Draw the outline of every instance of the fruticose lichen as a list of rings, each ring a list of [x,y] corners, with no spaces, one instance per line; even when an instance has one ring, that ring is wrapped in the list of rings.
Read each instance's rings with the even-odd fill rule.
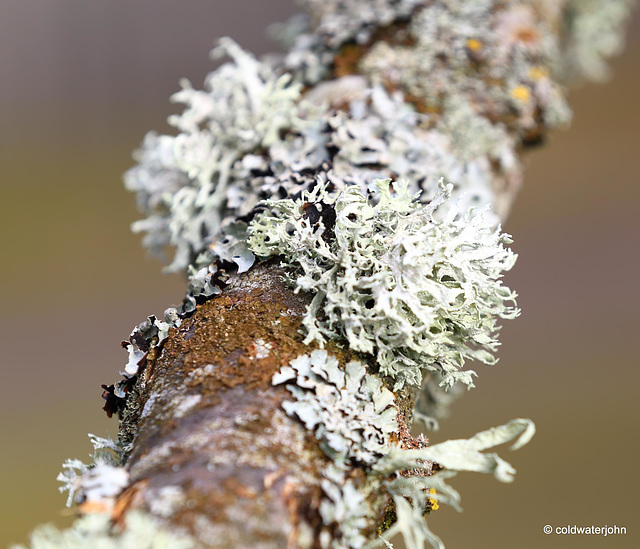
[[[112,440],[99,437],[89,434],[94,450],[92,463],[88,465],[77,459],[69,459],[64,462],[62,471],[56,479],[64,484],[59,488],[60,492],[69,492],[66,504],[69,508],[73,503],[82,504],[94,508],[98,507],[103,511],[109,510],[113,505],[116,496],[128,485],[129,475],[122,465],[124,451],[121,445]]]
[[[562,57],[561,74],[565,80],[603,80],[610,74],[607,64],[608,58],[621,52],[624,44],[624,35],[621,31],[628,21],[633,5],[633,0],[569,0],[566,8],[567,14],[564,21],[564,30],[565,50]]]
[[[436,547],[443,547],[442,542],[428,528],[424,515],[426,511],[435,510],[440,503],[447,503],[459,510],[459,494],[445,482],[459,471],[491,472],[501,482],[512,482],[515,469],[496,454],[486,454],[482,451],[515,439],[512,449],[518,449],[528,442],[536,431],[531,420],[517,419],[505,425],[479,433],[467,440],[452,440],[428,447],[423,437],[416,439],[415,449],[404,449],[393,435],[398,429],[395,395],[384,387],[377,376],[366,373],[366,368],[356,360],[342,365],[324,350],[317,350],[308,355],[301,355],[273,376],[273,385],[285,383],[294,400],[284,402],[283,407],[290,416],[299,418],[321,441],[321,447],[333,462],[325,471],[321,486],[325,496],[319,509],[327,527],[335,523],[341,536],[320,535],[321,546],[326,549],[357,549],[376,545],[368,544],[363,532],[367,525],[367,498],[372,494],[386,493],[395,503],[396,520],[384,534],[383,542],[389,547],[388,540],[395,534],[402,533],[407,549],[422,549],[426,540]],[[368,471],[365,480],[351,477],[354,461]],[[443,468],[434,472],[433,463]]]
[[[500,283],[501,274],[514,264],[516,256],[503,245],[511,240],[494,227],[493,220],[482,211],[462,212],[448,204],[452,186],[444,186],[431,203],[424,206],[411,194],[405,182],[394,182],[392,194],[390,180],[378,180],[375,184],[379,193],[374,204],[362,194],[358,186],[350,186],[334,198],[321,189],[295,200],[288,199],[267,201],[268,211],[257,216],[249,227],[249,247],[258,256],[283,255],[288,265],[299,270],[296,287],[316,294],[303,321],[308,333],[306,340],[324,343],[327,338],[345,338],[353,351],[375,354],[382,373],[396,379],[395,388],[421,384],[423,370],[434,370],[442,375],[442,385],[450,386],[459,381],[471,387],[473,372],[461,370],[466,359],[477,359],[490,364],[494,362],[496,319],[516,317],[519,311],[513,305],[515,294]],[[436,215],[443,205],[449,206],[440,220]]]

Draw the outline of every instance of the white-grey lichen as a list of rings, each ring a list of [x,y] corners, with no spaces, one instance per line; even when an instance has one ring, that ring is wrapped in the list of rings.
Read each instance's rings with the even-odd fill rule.
[[[197,301],[218,294],[223,283],[218,273],[235,264],[238,273],[251,267],[255,258],[246,245],[246,226],[266,198],[294,198],[329,179],[338,191],[351,183],[367,188],[375,178],[407,179],[412,192],[422,190],[421,200],[430,201],[436,193],[439,177],[454,185],[453,196],[463,195],[468,205],[491,205],[496,218],[504,218],[523,175],[516,148],[540,143],[548,129],[566,125],[572,116],[556,79],[560,67],[575,66],[580,73],[601,74],[602,60],[620,48],[622,23],[629,11],[629,0],[568,0],[553,6],[544,1],[521,2],[444,0],[426,3],[420,0],[369,0],[363,5],[361,0],[302,1],[310,15],[296,18],[285,28],[290,53],[259,61],[228,39],[223,39],[213,56],[228,55],[232,60],[207,76],[204,91],[194,90],[187,81],[173,99],[185,105],[183,113],[169,118],[178,135],[148,135],[136,158],[140,163],[126,174],[126,186],[138,194],[138,203],[146,218],[134,224],[134,230],[145,232],[144,244],[157,254],[174,245],[175,255],[168,270],[189,270],[190,284],[181,314],[193,313]],[[350,74],[342,75],[335,63],[354,44],[360,48]],[[560,24],[568,28],[560,40],[557,35]]]
[[[404,449],[390,436],[397,431],[395,395],[383,387],[379,377],[368,373],[361,363],[353,361],[343,366],[324,350],[316,350],[310,354],[297,357],[273,376],[273,385],[285,384],[294,400],[282,403],[288,415],[299,418],[321,441],[321,447],[333,462],[324,470],[320,485],[324,494],[319,509],[325,527],[338,527],[339,536],[325,528],[318,538],[324,549],[356,549],[376,546],[377,542],[368,542],[362,531],[368,526],[366,499],[372,494],[387,493],[395,502],[397,519],[380,543],[389,544],[388,540],[395,534],[402,533],[407,549],[423,549],[426,541],[438,548],[444,547],[439,538],[429,530],[424,515],[427,510],[436,508],[442,502],[460,510],[460,496],[446,481],[460,471],[473,471],[493,474],[500,482],[512,482],[515,469],[496,454],[483,452],[504,443],[515,440],[511,448],[515,450],[526,444],[536,432],[531,420],[517,419],[505,425],[479,433],[469,439],[451,440],[428,447],[421,437],[420,449]],[[358,482],[347,476],[351,468],[345,458],[369,468],[367,479]],[[437,462],[443,469],[434,473],[430,467]]]
[[[321,2],[317,0],[300,0],[301,5],[306,9],[317,22],[314,33],[323,44],[332,48],[336,48],[347,42],[366,43],[377,29],[388,26],[399,20],[407,20],[417,8],[425,4],[424,0],[368,0],[364,3],[360,1],[348,0],[333,0]]]
[[[319,512],[325,528],[320,532],[319,541],[322,549],[361,549],[366,545],[367,539],[363,533],[367,527],[370,508],[366,500],[367,492],[350,479],[346,478],[344,469],[334,466],[330,466],[324,472],[324,477],[320,484],[324,496],[319,507]],[[337,528],[341,535],[337,536],[331,532],[331,528]]]
[[[283,407],[289,415],[296,416],[304,423],[306,428],[315,432],[325,452],[335,461],[339,463],[349,459],[368,465],[372,464],[387,451],[389,434],[398,430],[397,416],[398,410],[393,404],[394,394],[384,387],[378,377],[367,374],[364,365],[357,361],[351,361],[343,369],[338,364],[337,359],[323,350],[315,350],[311,354],[298,357],[273,377],[273,385],[289,382],[286,386],[296,400],[284,402]]]
[[[251,172],[250,154],[277,146],[281,141],[281,132],[291,128],[297,115],[301,85],[292,83],[289,75],[278,76],[267,64],[258,61],[228,38],[213,52],[215,56],[230,55],[234,62],[225,64],[207,77],[204,91],[194,90],[188,81],[182,80],[182,90],[173,96],[173,101],[187,105],[182,114],[170,117],[169,121],[180,133],[176,136],[149,134],[137,156],[139,165],[128,172],[125,178],[127,188],[137,193],[139,207],[150,216],[134,224],[133,230],[146,232],[145,245],[155,253],[162,253],[167,244],[176,246],[176,254],[168,270],[184,270],[205,248],[204,236],[213,236],[219,231],[237,170]]]
[[[176,136],[149,134],[137,158],[140,163],[126,175],[126,187],[137,192],[140,209],[149,217],[136,223],[133,229],[148,232],[144,243],[156,253],[173,244],[177,251],[169,270],[191,269],[190,296],[210,296],[218,292],[211,278],[217,267],[211,265],[215,259],[237,264],[240,273],[254,262],[245,245],[247,225],[261,199],[293,197],[327,179],[339,190],[355,182],[366,189],[374,179],[390,177],[407,180],[413,192],[421,190],[423,202],[434,197],[440,176],[454,185],[454,195],[464,194],[470,206],[492,204],[501,216],[507,209],[501,202],[500,189],[518,187],[522,170],[514,151],[519,139],[543,118],[549,126],[564,124],[570,117],[559,88],[548,78],[550,59],[556,50],[547,30],[532,45],[516,38],[523,19],[532,26],[538,23],[529,7],[504,9],[491,0],[470,6],[462,1],[436,2],[428,6],[414,0],[395,2],[376,0],[363,11],[359,2],[305,2],[316,17],[316,30],[301,33],[291,55],[307,59],[312,56],[329,70],[340,45],[351,40],[368,43],[375,29],[399,21],[410,26],[404,30],[414,42],[403,46],[382,39],[374,43],[358,65],[362,75],[349,75],[324,82],[310,82],[303,67],[284,61],[260,62],[227,39],[217,51],[229,54],[233,60],[207,76],[204,92],[192,89],[187,83],[175,98],[186,105],[184,113],[169,120],[180,133]],[[469,56],[469,40],[483,51],[484,78],[476,74],[478,62]],[[504,35],[503,42],[479,44],[477,37]],[[515,120],[511,127],[495,120],[502,118]],[[491,32],[492,26],[504,26],[505,33]],[[504,105],[508,115],[490,110]],[[302,94],[301,85],[318,84]],[[416,101],[422,109],[436,112],[416,112]],[[440,59],[442,52],[448,55],[446,64]]]
[[[38,527],[30,536],[30,541],[28,545],[15,545],[10,549],[80,549],[194,549],[198,544],[186,533],[172,533],[163,528],[153,516],[137,510],[127,513],[123,527],[114,526],[110,514],[104,513],[87,515],[78,519],[69,529],[61,530],[50,524]]]
[[[385,487],[393,497],[396,508],[396,521],[384,535],[383,541],[387,548],[391,546],[389,540],[400,533],[407,549],[424,549],[427,542],[437,549],[444,549],[444,545],[438,537],[431,532],[424,517],[424,512],[428,503],[433,504],[432,499],[437,498],[438,504],[443,503],[450,505],[459,510],[460,495],[446,481],[455,476],[458,471],[472,471],[493,474],[500,482],[512,482],[515,469],[495,453],[483,453],[484,450],[515,440],[510,449],[516,450],[528,443],[535,433],[535,427],[530,419],[515,419],[507,424],[479,433],[468,439],[446,441],[424,449],[408,450],[394,448],[376,464],[382,474],[421,467],[424,462],[431,460],[445,468],[429,476],[414,475],[408,476],[397,475],[394,479],[385,482]]]
[[[441,220],[436,217],[436,211],[447,202],[452,188],[446,185],[429,205],[424,206],[409,193],[406,183],[393,182],[393,194],[389,180],[375,182],[380,195],[374,204],[355,186],[348,187],[335,198],[320,189],[297,200],[267,201],[269,210],[256,218],[250,226],[249,246],[258,256],[283,255],[287,264],[298,268],[297,288],[315,293],[303,322],[307,332],[306,342],[317,341],[322,343],[328,338],[345,338],[352,350],[375,354],[382,373],[396,378],[395,389],[409,385],[420,386],[424,369],[440,372],[443,385],[450,386],[459,381],[471,387],[473,372],[461,369],[467,359],[476,359],[489,364],[495,363],[497,319],[517,317],[514,293],[501,284],[501,275],[515,263],[516,255],[503,245],[510,242],[509,236],[499,232],[483,210],[462,212],[449,204]]]
[[[77,459],[68,459],[63,464],[63,471],[57,475],[57,480],[63,484],[59,489],[60,492],[68,492],[66,504],[68,508],[74,503],[82,503],[87,502],[103,504],[105,508],[109,508],[113,503],[117,495],[128,485],[129,475],[122,465],[122,459],[125,451],[117,442],[90,434],[89,437],[95,450],[92,456],[92,463],[87,464]]]
[[[607,59],[621,52],[624,44],[624,36],[623,29],[629,19],[634,0],[568,0],[564,15],[565,37],[566,44],[562,59],[562,69],[561,76],[566,80],[581,80],[586,79],[600,81],[605,79],[609,74]]]

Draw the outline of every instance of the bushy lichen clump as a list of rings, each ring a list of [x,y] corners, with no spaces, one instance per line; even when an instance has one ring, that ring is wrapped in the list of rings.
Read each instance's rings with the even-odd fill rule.
[[[64,462],[62,471],[56,479],[61,483],[60,492],[68,492],[67,507],[71,507],[72,503],[81,504],[87,504],[105,511],[109,510],[113,505],[116,496],[128,485],[129,475],[123,466],[122,460],[125,453],[121,445],[110,439],[103,438],[90,434],[89,436],[94,449],[92,463],[87,464],[77,459],[69,459]]]
[[[405,182],[394,182],[392,194],[390,180],[379,180],[376,184],[379,194],[373,203],[355,186],[349,187],[333,199],[322,189],[296,200],[267,201],[269,210],[259,215],[249,227],[249,246],[258,256],[283,255],[288,264],[300,270],[296,280],[297,288],[315,293],[304,320],[308,342],[315,341],[322,343],[328,338],[346,338],[351,349],[375,355],[383,373],[396,379],[395,388],[420,385],[424,368],[442,373],[442,385],[450,386],[459,381],[471,387],[473,372],[460,370],[466,359],[477,359],[487,363],[495,362],[492,352],[498,344],[495,335],[497,318],[512,318],[519,313],[513,304],[516,295],[500,283],[501,274],[512,267],[517,257],[503,244],[511,242],[508,236],[499,232],[481,211],[462,212],[451,206],[439,220],[436,215],[450,195],[451,187],[446,185],[429,205],[424,206],[411,195]]]
[[[564,30],[565,50],[562,57],[562,74],[566,80],[604,80],[609,74],[607,59],[619,53],[622,49],[624,44],[624,35],[621,31],[628,21],[633,5],[633,0],[568,0],[566,10],[567,14],[564,20]]]
[[[278,76],[267,64],[259,62],[228,39],[223,41],[213,55],[229,54],[235,62],[225,64],[207,77],[204,91],[194,90],[187,80],[182,81],[182,90],[173,96],[173,101],[186,104],[183,114],[170,117],[169,121],[180,133],[176,136],[148,134],[138,156],[139,164],[124,177],[127,188],[136,192],[140,209],[149,213],[149,217],[134,224],[132,230],[146,232],[144,244],[155,253],[161,253],[167,244],[175,245],[176,254],[168,270],[182,270],[192,263],[196,255],[204,250],[203,235],[212,236],[218,234],[227,207],[243,216],[258,200],[257,195],[247,204],[242,188],[233,188],[237,180],[247,180],[254,171],[260,171],[263,164],[261,157],[251,155],[260,150],[270,151],[274,157],[282,146],[281,132],[295,130],[301,86],[292,82],[289,75]]]

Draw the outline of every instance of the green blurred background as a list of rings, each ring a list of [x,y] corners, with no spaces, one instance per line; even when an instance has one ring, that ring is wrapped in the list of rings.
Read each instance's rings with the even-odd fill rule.
[[[181,300],[185,284],[178,276],[161,276],[159,263],[146,257],[128,225],[137,218],[133,197],[124,191],[120,180],[146,130],[167,130],[164,120],[174,109],[167,100],[184,75],[199,86],[212,65],[206,56],[217,36],[230,35],[248,49],[261,53],[272,48],[264,33],[265,26],[294,12],[293,0],[192,0],[183,4],[169,0],[6,0],[0,4],[0,153],[2,170],[0,205],[2,252],[0,282],[4,312],[0,317],[2,381],[0,391],[0,546],[25,541],[29,531],[40,522],[68,523],[71,519],[54,479],[66,457],[87,459],[91,448],[85,433],[116,436],[117,420],[107,420],[101,409],[100,384],[114,382],[127,357],[118,344],[139,321]],[[531,444],[515,454],[501,450],[519,471],[515,484],[503,486],[489,477],[467,474],[453,481],[463,496],[464,515],[442,507],[429,521],[450,548],[640,548],[637,462],[640,449],[638,329],[640,255],[638,132],[640,125],[640,26],[636,18],[626,52],[613,62],[614,78],[604,85],[588,85],[572,93],[575,121],[570,131],[554,133],[548,146],[530,155],[525,185],[505,229],[514,235],[519,262],[506,281],[519,292],[522,317],[504,325],[499,365],[480,368],[477,387],[460,401],[433,440],[464,437],[515,417],[532,417],[539,429]],[[544,525],[626,525],[626,537],[544,535]]]

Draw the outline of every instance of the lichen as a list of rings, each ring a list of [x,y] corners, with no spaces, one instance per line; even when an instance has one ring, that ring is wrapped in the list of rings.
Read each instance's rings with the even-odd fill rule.
[[[160,526],[158,522],[152,516],[141,511],[132,511],[126,515],[123,528],[114,526],[110,515],[106,513],[91,514],[76,520],[72,527],[61,531],[51,524],[39,526],[30,536],[30,541],[28,545],[15,545],[10,549],[79,549],[85,549],[89,547],[96,549],[193,549],[197,546],[196,542],[185,533],[178,534],[169,532]]]
[[[336,466],[330,466],[325,469],[323,478],[320,483],[324,498],[320,501],[319,511],[324,527],[320,533],[318,540],[322,549],[361,549],[366,545],[367,539],[364,533],[369,523],[368,518],[370,511],[370,507],[366,500],[368,493],[353,480],[346,477],[344,469]],[[338,536],[331,532],[332,528],[339,532]]]
[[[94,448],[92,463],[87,464],[77,459],[69,459],[64,462],[62,472],[58,474],[57,479],[63,485],[59,488],[60,492],[68,492],[66,504],[68,508],[74,503],[97,507],[107,511],[112,507],[116,496],[128,485],[129,475],[122,465],[124,450],[121,445],[110,439],[106,439],[90,434],[89,437]]]
[[[423,515],[437,509],[442,502],[459,510],[459,494],[445,482],[459,471],[473,471],[493,474],[500,482],[511,482],[516,470],[496,454],[482,452],[495,446],[514,440],[513,451],[525,445],[534,434],[535,428],[531,420],[517,419],[505,425],[479,433],[469,439],[451,440],[427,447],[425,439],[413,449],[404,448],[393,434],[397,431],[395,395],[383,387],[378,376],[367,373],[363,365],[355,361],[343,364],[325,351],[317,350],[310,354],[297,357],[273,376],[273,385],[285,383],[294,400],[283,402],[283,408],[291,417],[296,417],[321,440],[321,447],[332,462],[325,468],[320,484],[324,495],[319,508],[324,527],[319,536],[320,546],[326,549],[357,549],[366,545],[367,537],[363,534],[369,525],[365,518],[370,511],[366,501],[373,493],[378,499],[385,494],[393,500],[395,520],[383,533],[380,542],[389,546],[388,540],[396,534],[401,533],[408,549],[423,549],[425,541],[440,549],[443,543],[429,529]],[[368,470],[365,479],[352,476],[359,469]],[[337,527],[338,535],[328,531]],[[438,470],[433,469],[433,463],[438,463]]]
[[[633,5],[633,0],[568,0],[563,17],[565,48],[563,54],[560,75],[563,79],[571,81],[590,80],[602,81],[610,75],[607,64],[608,58],[620,53],[624,44],[624,27],[628,21]]]
[[[269,210],[257,217],[250,226],[249,246],[258,256],[283,255],[287,264],[298,269],[297,289],[314,291],[315,296],[303,321],[307,331],[306,342],[316,341],[322,344],[329,338],[345,338],[352,350],[376,355],[382,373],[394,377],[396,390],[408,385],[420,386],[423,369],[441,373],[443,385],[451,386],[459,381],[471,387],[473,372],[461,369],[466,359],[476,359],[492,365],[495,361],[497,319],[517,317],[518,309],[512,306],[516,295],[500,283],[501,274],[514,264],[516,256],[503,245],[511,240],[495,228],[483,211],[460,212],[456,207],[450,207],[439,221],[436,211],[448,201],[452,187],[443,186],[440,194],[425,208],[410,194],[406,182],[395,182],[391,193],[389,179],[376,181],[378,203],[373,203],[355,186],[351,186],[334,198],[321,189],[295,200],[266,201]]]
[[[267,64],[258,61],[229,39],[223,39],[212,55],[219,57],[226,54],[232,57],[233,62],[225,64],[207,77],[204,91],[195,90],[186,79],[182,81],[182,90],[173,96],[173,101],[187,105],[182,114],[170,117],[169,121],[180,133],[176,136],[148,134],[142,148],[137,154],[139,165],[128,172],[125,178],[127,188],[137,193],[139,206],[149,217],[134,224],[133,231],[146,231],[145,244],[154,253],[161,254],[168,243],[176,247],[175,257],[167,269],[174,271],[185,269],[206,247],[206,237],[219,233],[228,201],[233,209],[242,210],[253,206],[243,204],[245,196],[233,189],[234,180],[238,179],[238,171],[245,176],[261,166],[261,158],[257,156],[258,164],[252,161],[253,155],[263,149],[278,148],[282,140],[281,133],[291,130],[299,110],[296,104],[302,88],[287,75],[278,76]]]
[[[139,164],[127,173],[126,186],[137,193],[140,209],[149,217],[134,224],[134,230],[146,231],[145,244],[158,253],[171,244],[177,248],[170,270],[190,269],[190,297],[215,295],[220,290],[212,280],[219,267],[215,260],[236,264],[239,273],[249,268],[254,258],[246,247],[246,223],[256,214],[261,199],[294,197],[328,180],[339,190],[352,183],[368,189],[375,178],[407,179],[412,192],[423,191],[420,198],[426,202],[435,196],[440,176],[454,185],[454,196],[463,195],[470,206],[492,204],[501,217],[506,213],[502,188],[517,188],[522,170],[514,151],[520,140],[535,140],[542,119],[549,128],[565,124],[570,116],[560,89],[549,77],[553,57],[558,55],[555,39],[529,6],[504,6],[492,0],[473,4],[451,0],[426,6],[415,0],[376,0],[364,11],[358,2],[308,2],[304,5],[314,13],[315,29],[294,23],[298,37],[288,57],[260,62],[226,38],[215,52],[228,54],[233,60],[207,76],[205,90],[199,92],[186,83],[174,99],[187,105],[183,113],[169,120],[179,132],[177,136],[149,134],[137,156]],[[323,67],[324,78],[340,55],[341,46],[351,41],[364,45],[353,68],[361,72],[322,82],[307,77],[309,66]],[[400,22],[406,27],[395,30],[406,39],[392,39],[375,31]]]
[[[208,391],[233,391],[236,385],[285,384],[293,400],[284,401],[283,410],[311,430],[331,463],[315,486],[323,495],[317,510],[322,522],[300,533],[318,532],[323,549],[364,548],[369,535],[371,498],[384,496],[394,511],[380,542],[390,548],[389,537],[401,532],[409,549],[443,545],[422,518],[443,502],[458,507],[459,495],[444,482],[461,469],[493,473],[501,481],[511,481],[514,469],[496,455],[481,451],[519,436],[522,446],[534,432],[530,420],[518,420],[468,439],[427,446],[424,436],[409,444],[397,431],[408,430],[400,401],[429,374],[415,416],[431,426],[461,385],[472,386],[473,371],[462,368],[470,358],[493,364],[498,319],[516,317],[515,296],[499,279],[516,261],[497,223],[504,218],[523,174],[517,152],[541,142],[548,129],[565,126],[572,117],[557,76],[569,63],[581,75],[601,77],[604,59],[620,47],[618,30],[629,9],[629,0],[568,0],[564,3],[438,0],[300,0],[310,14],[279,28],[291,48],[288,54],[259,61],[226,38],[213,54],[232,58],[208,76],[201,92],[185,80],[173,100],[186,106],[183,112],[168,119],[177,135],[148,134],[125,180],[145,217],[132,226],[156,255],[173,246],[176,252],[167,270],[187,272],[189,280],[185,301],[162,321],[152,317],[133,331],[125,345],[130,356],[121,381],[105,388],[105,411],[121,416],[118,460],[124,460],[141,418],[159,430],[169,417],[183,419],[207,403]],[[223,288],[256,266],[256,258],[280,256],[297,291],[314,294],[303,321],[306,345],[348,345],[349,351],[363,353],[360,361],[338,359],[322,349],[298,356],[271,379],[274,370],[305,346],[298,339],[291,349],[266,332],[264,315],[249,336],[224,333],[214,352],[205,336],[188,334],[205,343],[211,356],[186,376],[185,387],[172,390],[170,407],[160,386],[145,400],[146,384],[169,332],[184,325],[190,331],[211,298],[226,299]],[[71,460],[63,479],[72,498],[108,500],[117,492],[119,465],[97,457],[91,467]],[[183,491],[170,487],[156,499],[156,515],[169,515],[186,502]],[[234,453],[218,451],[208,464],[227,462]],[[160,461],[175,443],[168,441],[154,449]],[[96,450],[114,450],[113,444],[95,439]],[[234,302],[234,315],[256,312]],[[298,338],[299,322],[287,325]],[[230,369],[243,371],[238,377],[227,376]],[[239,416],[234,427],[252,420]],[[382,384],[391,381],[397,396]]]
[[[438,549],[444,549],[444,544],[429,528],[424,517],[425,510],[433,505],[430,500],[434,489],[438,495],[438,503],[445,503],[460,511],[460,496],[446,481],[455,476],[458,471],[473,471],[493,474],[498,481],[505,482],[512,482],[515,471],[512,466],[493,453],[483,453],[484,450],[515,440],[511,450],[521,449],[535,434],[534,424],[529,419],[515,419],[507,424],[479,433],[469,439],[451,440],[431,446],[425,449],[407,450],[392,448],[388,455],[381,459],[377,465],[380,474],[398,472],[396,471],[423,467],[424,462],[430,460],[437,463],[444,468],[429,476],[422,475],[398,476],[385,482],[385,487],[393,497],[396,511],[397,520],[384,534],[383,542],[388,547],[392,547],[388,540],[399,534],[403,537],[407,549],[423,549],[425,541]]]
[[[397,409],[393,404],[394,394],[384,387],[377,376],[368,375],[363,364],[358,361],[351,361],[342,370],[338,365],[338,360],[323,350],[317,350],[308,355],[303,355],[291,361],[289,366],[285,366],[273,378],[273,385],[289,382],[286,386],[296,400],[283,403],[283,407],[290,416],[296,416],[304,423],[306,428],[315,432],[325,452],[336,462],[344,462],[349,459],[365,464],[371,464],[386,451],[389,435],[397,430]]]

